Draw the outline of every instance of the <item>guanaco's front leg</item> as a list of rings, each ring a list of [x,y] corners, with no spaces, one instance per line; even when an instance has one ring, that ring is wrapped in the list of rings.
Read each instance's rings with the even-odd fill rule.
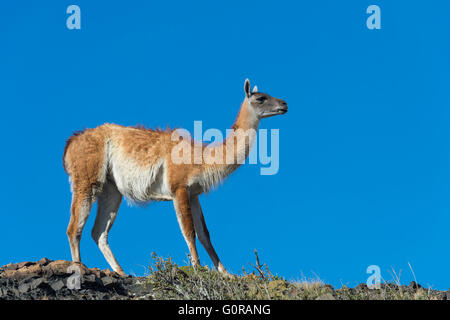
[[[191,261],[194,266],[199,266],[200,263],[196,247],[195,238],[195,231],[192,213],[189,198],[188,192],[186,188],[178,188],[175,192],[175,198],[173,201],[178,220],[181,230],[189,249],[191,257]]]
[[[216,269],[220,272],[226,275],[230,275],[229,274],[221,262],[211,242],[209,232],[207,228],[202,210],[199,201],[198,196],[194,196],[190,198],[191,212],[192,212],[195,229],[195,231],[200,241],[206,250],[212,261]]]

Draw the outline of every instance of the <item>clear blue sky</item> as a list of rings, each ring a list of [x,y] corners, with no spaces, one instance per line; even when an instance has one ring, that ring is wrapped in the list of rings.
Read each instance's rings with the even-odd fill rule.
[[[343,284],[353,286],[367,280],[366,267],[379,264],[384,279],[391,280],[390,267],[402,271],[401,281],[406,284],[413,279],[407,263],[412,264],[417,280],[423,285],[444,290],[450,288],[450,125],[450,46],[448,19],[450,5],[448,1],[208,1],[77,1],[9,1],[0,3],[0,94],[2,143],[0,197],[0,264],[42,258],[71,259],[66,234],[71,196],[67,177],[61,161],[65,141],[73,131],[112,122],[124,125],[169,126],[193,129],[193,120],[202,120],[204,128],[226,129],[232,124],[244,96],[243,83],[247,77],[263,91],[286,100],[290,109],[286,115],[263,120],[262,128],[280,128],[280,169],[277,175],[261,177],[259,165],[244,165],[215,191],[200,198],[213,243],[226,267],[235,273],[254,262],[253,249],[258,249],[262,261],[267,262],[272,271],[289,279],[317,276],[338,288]],[[181,264],[186,260],[187,249],[170,201],[139,208],[123,204],[110,236],[111,247],[126,272],[143,275],[152,250]],[[107,264],[90,236],[95,214],[94,207],[84,232],[81,245],[82,261],[89,267],[107,268]],[[380,5],[382,30],[367,30],[365,9],[372,4]],[[81,6],[81,30],[67,30],[66,9],[71,3]],[[201,262],[212,265],[204,249],[199,244]]]

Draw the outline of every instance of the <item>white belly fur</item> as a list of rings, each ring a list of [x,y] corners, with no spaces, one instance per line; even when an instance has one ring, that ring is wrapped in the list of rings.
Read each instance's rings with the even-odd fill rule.
[[[110,167],[110,171],[119,191],[132,203],[144,203],[153,200],[172,200],[173,198],[168,187],[166,171],[166,165],[164,159],[160,159],[157,163],[145,167],[137,164],[132,158],[126,156],[117,147],[111,147],[109,151]]]

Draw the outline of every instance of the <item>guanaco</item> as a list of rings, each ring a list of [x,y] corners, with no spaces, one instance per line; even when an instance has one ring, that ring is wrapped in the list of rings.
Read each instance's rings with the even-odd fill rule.
[[[180,139],[173,139],[174,130],[153,130],[140,127],[128,127],[112,124],[104,124],[95,128],[77,132],[67,140],[63,158],[64,167],[69,177],[72,193],[71,216],[67,231],[73,262],[80,262],[80,241],[82,232],[91,210],[93,203],[97,200],[98,208],[92,236],[111,268],[120,274],[124,273],[108,245],[108,234],[113,224],[123,197],[140,204],[154,200],[173,201],[178,221],[189,250],[193,266],[200,264],[195,242],[196,236],[205,248],[218,272],[228,274],[212,245],[198,197],[222,181],[242,164],[235,159],[246,159],[254,142],[254,136],[247,132],[257,129],[262,118],[287,113],[287,102],[258,91],[256,85],[252,91],[247,78],[244,85],[245,97],[231,132],[223,142],[213,146],[205,157],[223,157],[223,161],[196,161],[176,163],[173,161],[174,149],[180,143]],[[200,144],[191,140],[193,157],[204,156],[202,152],[195,154],[195,150]],[[230,143],[239,140],[244,143]]]

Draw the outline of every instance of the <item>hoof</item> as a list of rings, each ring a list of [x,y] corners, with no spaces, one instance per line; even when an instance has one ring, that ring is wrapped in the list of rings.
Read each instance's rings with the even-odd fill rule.
[[[218,268],[217,268],[220,274],[221,273],[223,276],[228,277],[233,277],[233,275],[229,273],[221,263],[219,263]]]

